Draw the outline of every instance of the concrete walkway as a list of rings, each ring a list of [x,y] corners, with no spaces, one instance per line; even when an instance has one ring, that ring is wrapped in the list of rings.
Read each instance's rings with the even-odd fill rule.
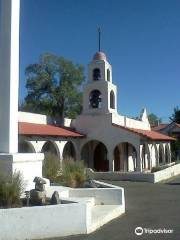
[[[175,178],[168,181],[169,182],[154,184],[149,183],[129,182],[123,182],[119,181],[107,182],[116,185],[121,186],[125,188],[126,206],[126,214],[112,221],[104,226],[99,230],[91,234],[87,235],[75,236],[63,238],[57,238],[60,240],[125,240],[148,239],[156,240],[166,239],[171,240],[176,240],[180,239],[180,175]],[[154,229],[164,228],[168,229],[172,229],[175,231],[171,234],[144,234],[140,236],[136,236],[134,232],[136,227],[140,227]]]

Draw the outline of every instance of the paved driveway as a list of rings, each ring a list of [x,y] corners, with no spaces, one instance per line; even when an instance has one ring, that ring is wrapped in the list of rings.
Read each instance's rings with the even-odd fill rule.
[[[84,235],[68,237],[64,238],[57,238],[60,240],[127,240],[146,239],[159,240],[163,239],[174,240],[180,240],[180,174],[179,176],[170,181],[166,183],[153,184],[149,183],[130,182],[114,181],[108,181],[108,183],[124,187],[125,188],[126,206],[126,214],[123,216],[112,221],[104,226],[100,229],[93,233],[88,235]],[[145,228],[156,229],[160,228],[172,229],[175,231],[171,234],[144,234],[140,236],[135,235],[134,231],[137,226]]]

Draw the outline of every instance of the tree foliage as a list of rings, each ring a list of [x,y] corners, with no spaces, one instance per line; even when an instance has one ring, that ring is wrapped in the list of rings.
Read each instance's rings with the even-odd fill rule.
[[[148,115],[148,119],[150,123],[151,126],[155,126],[159,125],[162,121],[158,116],[152,113]]]
[[[178,106],[174,108],[174,111],[171,117],[170,118],[171,121],[178,123],[180,123],[180,110]]]
[[[52,54],[42,54],[39,59],[39,63],[31,64],[25,69],[26,79],[27,96],[25,98],[25,102],[21,106],[21,110],[28,111],[45,114],[57,118],[61,118],[66,117],[73,118],[81,112],[82,104],[82,84],[84,80],[84,71],[83,66],[74,64],[70,61],[65,59],[66,58],[56,56]]]

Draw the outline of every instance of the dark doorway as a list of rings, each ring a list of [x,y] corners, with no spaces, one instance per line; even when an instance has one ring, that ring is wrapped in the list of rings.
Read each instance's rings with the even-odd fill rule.
[[[108,171],[109,169],[109,162],[107,158],[107,150],[104,144],[100,143],[96,146],[94,153],[94,169],[97,171]]]

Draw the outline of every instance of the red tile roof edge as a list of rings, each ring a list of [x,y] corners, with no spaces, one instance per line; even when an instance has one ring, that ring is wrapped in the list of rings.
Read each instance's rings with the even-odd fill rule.
[[[163,134],[159,133],[155,131],[149,130],[138,129],[130,128],[122,126],[116,124],[112,124],[113,126],[121,128],[125,130],[130,131],[134,133],[144,137],[152,140],[165,141],[172,141],[176,140],[176,139]],[[147,135],[150,134],[149,136]],[[153,136],[151,135],[154,134]]]
[[[69,129],[66,127],[61,127],[48,124],[40,124],[24,122],[19,122],[18,124],[19,134],[22,135],[27,135],[44,136],[55,136],[68,137],[72,137],[77,138],[75,137],[82,138],[86,136],[70,128]]]
[[[151,130],[156,131],[157,131],[161,130],[165,128],[170,124],[163,123],[165,124],[160,124],[157,126],[151,128]]]

